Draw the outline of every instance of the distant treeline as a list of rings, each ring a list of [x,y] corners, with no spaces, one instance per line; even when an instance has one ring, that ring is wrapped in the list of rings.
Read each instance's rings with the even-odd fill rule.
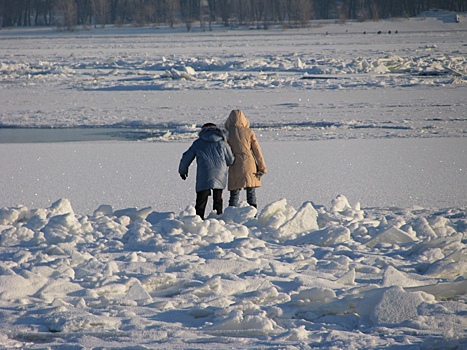
[[[141,26],[149,24],[163,24],[171,26],[182,22],[189,31],[193,23],[199,23],[203,29],[208,29],[214,23],[221,23],[226,26],[248,25],[263,28],[278,24],[286,26],[306,26],[309,21],[315,19],[361,20],[375,20],[393,17],[411,17],[433,8],[458,12],[467,11],[467,0],[0,0],[0,27],[17,26],[56,26],[70,31],[79,26],[104,26],[108,24],[118,25],[131,24]]]

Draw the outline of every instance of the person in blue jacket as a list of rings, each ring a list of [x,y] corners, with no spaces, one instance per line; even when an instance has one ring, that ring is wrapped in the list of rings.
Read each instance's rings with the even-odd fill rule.
[[[233,164],[234,160],[234,156],[223,132],[216,124],[210,123],[205,123],[199,133],[199,138],[194,141],[187,151],[183,153],[179,166],[179,173],[182,179],[187,180],[189,167],[195,158],[197,166],[196,183],[196,203],[195,208],[196,212],[203,220],[208,198],[213,190],[213,208],[218,214],[222,214],[223,208],[223,202],[222,193],[227,184],[228,170],[229,166]]]

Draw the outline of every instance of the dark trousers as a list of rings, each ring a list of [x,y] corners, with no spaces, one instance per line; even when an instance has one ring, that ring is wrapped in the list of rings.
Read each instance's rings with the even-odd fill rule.
[[[197,216],[198,214],[203,220],[208,199],[211,194],[211,190],[205,190],[197,192],[196,203],[195,208]],[[222,214],[223,210],[223,200],[222,195],[223,189],[213,189],[213,208],[218,214]]]
[[[247,187],[246,190],[245,188],[246,192],[247,203],[252,206],[256,208],[257,204],[255,188],[251,187]],[[241,189],[236,189],[238,190],[231,190],[230,193],[229,206],[238,206]]]

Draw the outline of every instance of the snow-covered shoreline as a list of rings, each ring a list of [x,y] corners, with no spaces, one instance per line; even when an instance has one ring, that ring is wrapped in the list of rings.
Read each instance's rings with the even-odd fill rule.
[[[339,194],[343,194],[352,202],[360,202],[363,208],[382,207],[440,209],[467,206],[467,168],[466,138],[391,138],[387,139],[272,142],[262,142],[263,153],[268,160],[269,173],[264,177],[263,187],[257,191],[260,208],[282,198],[287,198],[290,204],[297,208],[305,201],[312,201],[318,205],[323,205]],[[189,177],[187,181],[181,181],[177,173],[178,165],[181,155],[188,147],[189,143],[114,142],[102,142],[40,143],[36,144],[0,144],[0,158],[6,166],[0,174],[0,206],[10,207],[20,204],[32,208],[48,207],[59,198],[68,198],[78,214],[89,215],[101,204],[111,204],[115,209],[152,207],[156,211],[170,211],[178,213],[190,204],[194,204],[194,175]]]
[[[326,24],[303,30],[235,30],[215,33],[168,33],[156,28],[109,28],[67,33],[46,29],[17,29],[0,31],[0,136],[15,128],[45,128],[33,144],[26,132],[0,139],[0,347],[38,349],[313,349],[467,349],[467,244],[467,107],[465,13],[459,23],[452,23],[451,13],[433,12],[417,18],[363,23]],[[239,208],[226,207],[223,215],[202,220],[194,214],[194,175],[182,182],[177,173],[179,159],[205,121],[222,125],[231,109],[242,108],[254,126],[269,169],[258,192],[259,211],[243,203]],[[79,127],[138,135],[142,141],[93,141],[76,132]],[[46,140],[56,128],[65,128]]]

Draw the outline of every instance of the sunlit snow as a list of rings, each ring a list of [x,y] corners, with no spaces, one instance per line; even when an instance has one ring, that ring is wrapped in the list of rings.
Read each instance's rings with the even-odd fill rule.
[[[339,24],[328,21],[306,29],[256,31],[218,28],[212,32],[162,28],[103,28],[66,33],[51,29],[1,29],[0,34],[0,280],[0,347],[32,349],[313,349],[464,349],[467,345],[467,216],[467,170],[466,45],[467,17],[463,13],[459,24],[449,19],[455,14],[437,11],[416,18]],[[205,221],[195,215],[194,169],[185,182],[177,175],[178,161],[205,122],[223,123],[232,108],[243,109],[260,141],[268,169],[258,194],[258,210],[243,202],[239,208],[226,207],[222,216],[211,213]]]

